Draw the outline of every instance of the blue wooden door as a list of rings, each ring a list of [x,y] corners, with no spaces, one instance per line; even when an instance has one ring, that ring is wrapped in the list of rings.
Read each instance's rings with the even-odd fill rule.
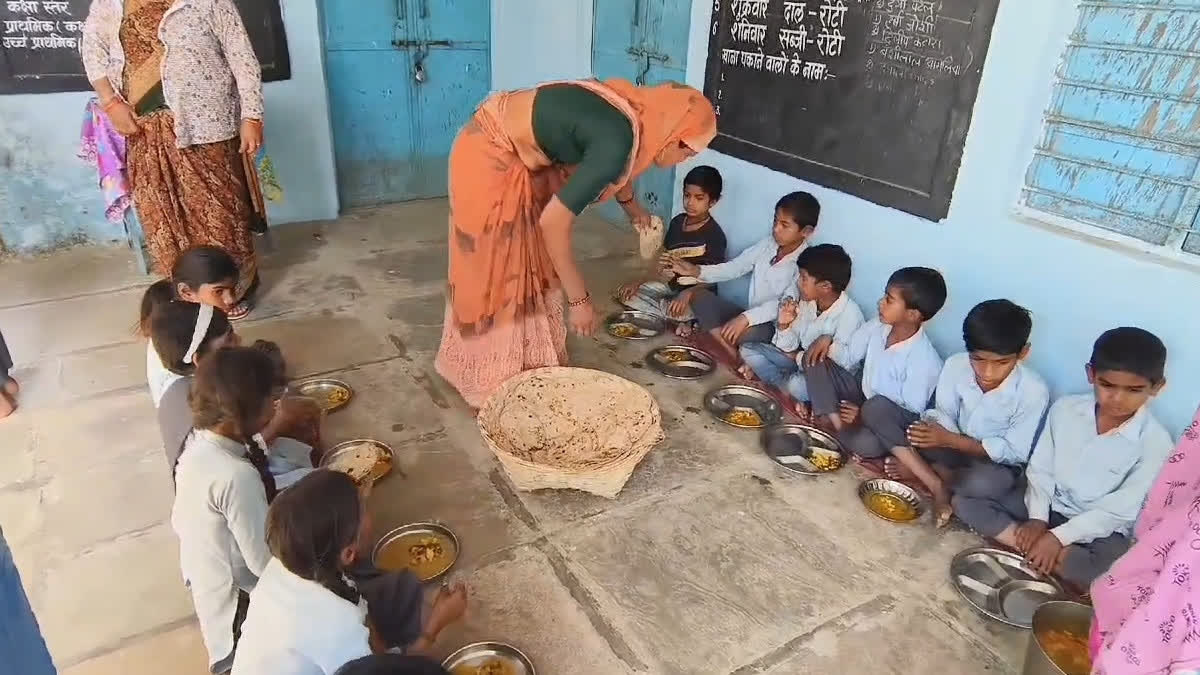
[[[324,12],[326,65],[340,199],[343,206],[358,206],[443,196],[447,194],[447,159],[455,134],[490,90],[489,34],[490,30],[490,1],[480,0],[323,0]]]
[[[593,40],[593,73],[600,79],[619,77],[641,84],[654,84],[670,81],[684,82],[685,78],[686,56],[690,23],[691,0],[604,0],[595,2]],[[672,216],[672,206],[677,189],[674,170],[652,168],[643,174],[635,184],[639,200],[653,213],[667,220]],[[599,207],[602,217],[614,222],[623,222],[627,219],[616,203],[611,200]]]

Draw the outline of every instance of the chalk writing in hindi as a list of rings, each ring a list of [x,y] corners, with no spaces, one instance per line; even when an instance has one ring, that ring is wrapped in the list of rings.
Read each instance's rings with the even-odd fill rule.
[[[718,135],[712,146],[715,150],[935,220],[946,213],[999,0],[709,0],[713,10],[709,33],[705,93],[712,99],[718,115]]]
[[[12,18],[8,18],[3,21],[3,31],[2,44],[5,49],[56,50],[76,50],[79,46],[79,34],[82,29],[82,21],[70,20],[70,10],[67,0],[4,0],[4,7]]]

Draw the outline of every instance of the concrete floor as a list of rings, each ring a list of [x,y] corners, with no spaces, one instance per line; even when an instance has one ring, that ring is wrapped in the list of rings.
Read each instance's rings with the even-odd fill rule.
[[[431,368],[443,311],[446,204],[434,201],[356,211],[336,221],[280,228],[262,272],[266,290],[252,320],[238,326],[244,337],[278,340],[297,375],[333,373],[354,385],[360,397],[327,421],[330,441],[369,436],[389,442],[399,453],[398,470],[379,484],[371,497],[377,531],[424,518],[448,523],[464,542],[459,574],[473,591],[469,617],[440,642],[444,652],[477,638],[507,641],[526,649],[544,675],[814,673],[1016,673],[1020,668],[1027,635],[977,617],[948,584],[946,570],[953,553],[979,542],[965,531],[934,532],[926,519],[912,526],[890,525],[867,514],[856,501],[853,471],[816,479],[788,476],[757,452],[757,435],[716,425],[698,408],[703,390],[729,377],[726,372],[701,383],[669,382],[639,367],[647,346],[603,338],[571,340],[572,364],[603,369],[647,386],[662,407],[667,439],[648,456],[613,502],[574,492],[519,493],[513,489],[483,443],[468,410]],[[0,264],[0,319],[25,387],[21,412],[0,424],[0,517],[52,652],[65,675],[136,673],[204,674],[204,657],[189,598],[180,581],[174,537],[167,522],[172,493],[144,380],[144,345],[130,333],[144,283],[124,250],[92,248]],[[577,228],[576,242],[593,291],[599,298],[631,272],[633,236],[587,218]]]

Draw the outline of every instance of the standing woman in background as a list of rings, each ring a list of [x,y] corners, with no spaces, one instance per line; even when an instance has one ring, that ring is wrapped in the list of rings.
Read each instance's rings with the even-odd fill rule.
[[[531,89],[498,93],[486,100],[459,133],[451,150],[449,172],[450,227],[447,302],[443,333],[435,364],[437,371],[476,409],[501,383],[525,369],[566,364],[566,331],[590,335],[596,324],[595,309],[571,249],[571,230],[577,215],[590,203],[615,198],[640,232],[649,227],[650,215],[636,200],[634,179],[651,167],[672,167],[705,149],[717,133],[714,107],[697,89],[674,83],[640,87],[616,78],[604,82],[585,80],[547,84]]]
[[[239,267],[238,305],[230,312],[230,319],[242,318],[250,309],[250,297],[258,282],[252,232],[266,228],[265,216],[251,192],[259,190],[253,160],[263,141],[261,68],[233,0],[93,0],[83,30],[81,50],[86,73],[99,98],[99,105],[119,132],[128,138],[127,161],[134,205],[145,232],[146,242],[160,274],[168,275],[179,253],[195,245],[217,245],[233,256]]]

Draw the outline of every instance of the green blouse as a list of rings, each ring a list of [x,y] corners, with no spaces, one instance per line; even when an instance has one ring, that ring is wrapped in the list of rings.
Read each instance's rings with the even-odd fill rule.
[[[532,125],[535,139],[545,154],[554,162],[578,167],[557,195],[568,208],[577,215],[624,172],[633,148],[634,135],[631,123],[627,117],[600,96],[581,86],[568,84],[542,86],[535,94]]]

